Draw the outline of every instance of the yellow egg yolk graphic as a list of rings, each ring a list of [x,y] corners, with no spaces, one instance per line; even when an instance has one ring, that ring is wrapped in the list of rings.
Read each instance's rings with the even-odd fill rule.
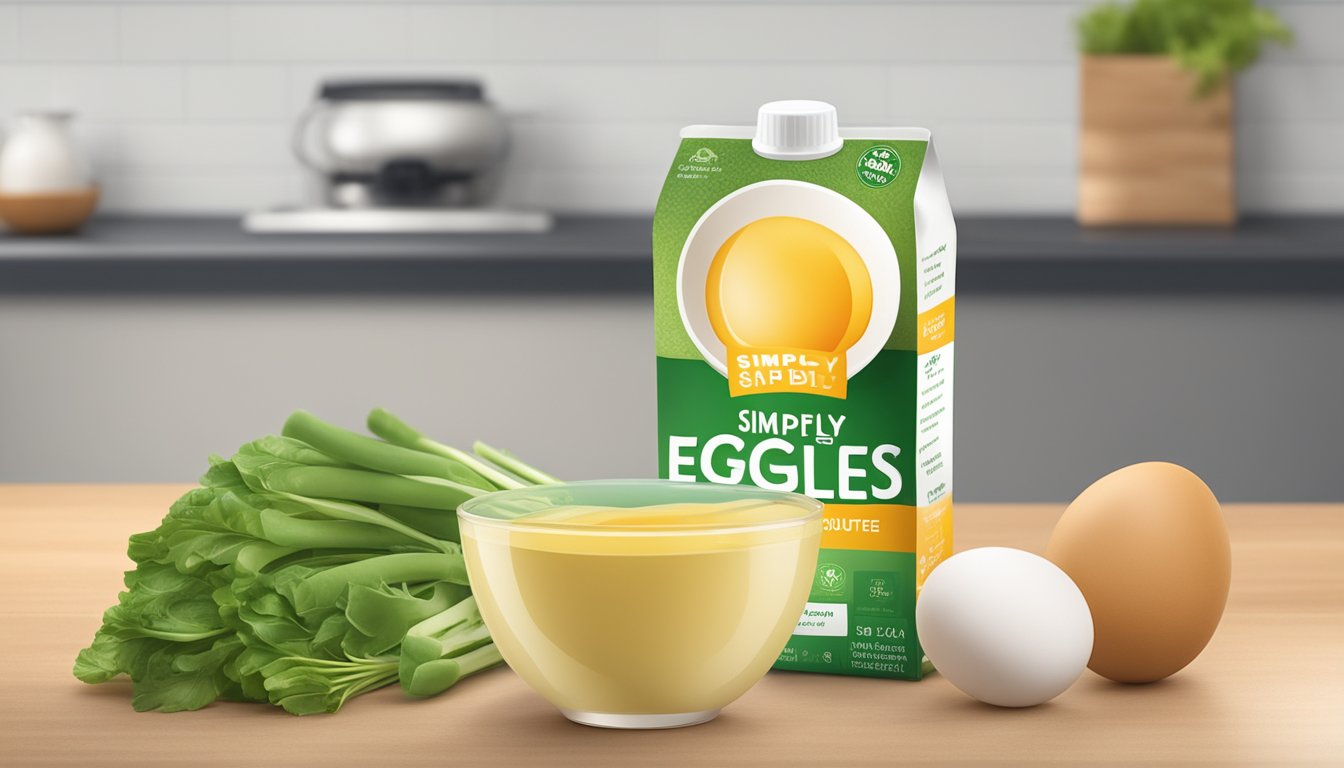
[[[710,266],[706,289],[707,309],[712,329],[724,344],[746,347],[788,347],[831,352],[847,351],[864,333],[872,313],[873,288],[866,265],[852,245],[829,228],[806,219],[782,216],[763,218],[745,225],[722,244]]]

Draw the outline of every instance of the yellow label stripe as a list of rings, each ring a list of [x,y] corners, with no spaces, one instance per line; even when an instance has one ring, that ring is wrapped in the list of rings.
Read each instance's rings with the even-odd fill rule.
[[[918,566],[917,582],[922,584],[924,577],[940,562],[952,554],[952,499],[947,497],[927,506],[916,507],[888,504],[827,504],[824,509],[821,548],[834,549],[916,553]]]
[[[881,504],[849,505],[845,504],[826,504],[824,511],[821,548],[895,552],[914,552],[916,547],[916,508],[903,505]]]
[[[955,333],[955,297],[948,299],[931,309],[918,315],[917,322],[919,333],[917,349],[921,354],[935,350],[953,341]]]
[[[919,508],[916,516],[917,556],[917,586],[921,586],[929,573],[943,560],[952,555],[953,547],[952,496],[947,496],[930,505]]]

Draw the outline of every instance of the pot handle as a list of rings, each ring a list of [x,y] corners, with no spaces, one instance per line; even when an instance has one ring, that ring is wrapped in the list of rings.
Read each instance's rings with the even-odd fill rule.
[[[315,140],[315,131],[319,123],[322,109],[326,106],[325,102],[319,101],[306,107],[300,115],[291,137],[291,150],[298,161],[313,170],[325,173],[330,165],[330,156],[326,152],[321,142]]]

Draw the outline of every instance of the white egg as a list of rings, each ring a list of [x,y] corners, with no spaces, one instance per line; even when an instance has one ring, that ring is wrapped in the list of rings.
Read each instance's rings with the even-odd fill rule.
[[[937,566],[924,583],[916,607],[917,634],[927,656],[943,677],[968,695],[989,704],[1007,707],[1026,707],[1044,703],[1066,690],[1083,672],[1093,649],[1093,625],[1088,606],[1080,590],[1062,570],[1042,557],[1017,549],[989,547],[960,552]]]

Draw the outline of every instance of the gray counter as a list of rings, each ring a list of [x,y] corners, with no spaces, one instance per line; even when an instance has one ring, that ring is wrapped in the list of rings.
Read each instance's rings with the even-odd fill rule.
[[[256,235],[245,233],[233,218],[105,218],[93,221],[80,236],[35,238],[0,235],[0,293],[126,294],[453,293],[646,293],[651,289],[650,219],[640,217],[561,217],[548,234],[433,235]],[[1292,217],[1250,218],[1231,230],[1084,230],[1066,218],[959,218],[959,292],[1175,293],[1246,292],[1332,293],[1344,291],[1344,217]]]

